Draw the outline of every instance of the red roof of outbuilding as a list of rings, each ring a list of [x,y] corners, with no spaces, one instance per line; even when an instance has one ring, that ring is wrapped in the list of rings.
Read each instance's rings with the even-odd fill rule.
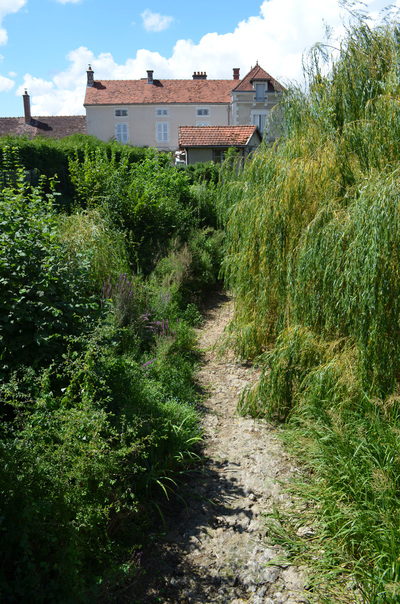
[[[257,126],[251,125],[246,126],[179,126],[179,145],[181,148],[190,147],[228,147],[232,146],[239,147],[247,145],[252,135],[257,132],[260,142],[262,138]]]
[[[158,80],[154,79],[152,84],[148,83],[146,78],[138,80],[109,80],[95,81],[93,86],[86,89],[85,106],[102,105],[147,104],[163,104],[176,103],[185,104],[189,103],[198,104],[210,103],[214,104],[218,103],[225,104],[230,103],[230,93],[234,85],[234,80]]]
[[[13,135],[21,136],[26,135],[30,138],[40,135],[53,138],[59,139],[70,135],[79,133],[86,134],[86,116],[45,116],[43,117],[33,117],[30,123],[26,124],[24,117],[15,117],[0,118],[0,136]]]

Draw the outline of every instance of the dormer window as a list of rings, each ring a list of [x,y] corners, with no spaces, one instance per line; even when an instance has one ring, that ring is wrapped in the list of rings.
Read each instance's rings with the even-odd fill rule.
[[[128,110],[126,109],[115,109],[115,117],[127,117],[128,115]]]
[[[255,90],[256,96],[255,98],[256,102],[263,102],[265,99],[265,84],[263,83],[256,83],[255,86]]]

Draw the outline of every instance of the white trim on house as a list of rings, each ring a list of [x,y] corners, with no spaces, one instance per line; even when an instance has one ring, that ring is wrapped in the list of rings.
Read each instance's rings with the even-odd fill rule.
[[[257,125],[261,133],[263,134],[265,128],[267,117],[270,111],[266,110],[252,110],[251,113],[251,124],[253,125]]]

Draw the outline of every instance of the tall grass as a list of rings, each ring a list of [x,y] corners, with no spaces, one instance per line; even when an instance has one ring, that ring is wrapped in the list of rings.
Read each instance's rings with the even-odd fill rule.
[[[219,213],[226,227],[226,253],[223,270],[228,283],[235,295],[236,309],[230,332],[239,353],[246,358],[258,358],[264,369],[259,383],[241,400],[241,411],[287,420],[286,439],[313,471],[315,478],[307,488],[307,496],[315,501],[320,522],[335,544],[343,569],[351,567],[365,602],[376,604],[399,602],[399,469],[398,465],[399,431],[398,381],[400,372],[399,253],[400,84],[399,73],[400,46],[399,23],[392,16],[373,27],[362,14],[354,15],[336,53],[325,66],[326,50],[312,49],[306,69],[309,80],[307,93],[293,86],[282,103],[285,135],[271,148],[264,147],[244,168],[243,175],[225,174]]]

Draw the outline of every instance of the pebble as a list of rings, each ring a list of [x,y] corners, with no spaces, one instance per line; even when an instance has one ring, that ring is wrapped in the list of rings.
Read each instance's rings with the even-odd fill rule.
[[[204,403],[206,410],[203,420],[205,435],[205,455],[208,459],[201,478],[190,487],[185,507],[171,518],[166,516],[167,525],[178,534],[185,535],[183,544],[171,545],[166,536],[164,551],[161,544],[148,564],[148,576],[147,592],[135,598],[144,604],[160,601],[167,603],[189,602],[195,604],[296,604],[307,602],[304,586],[304,569],[272,562],[284,558],[285,553],[279,545],[267,546],[264,515],[276,507],[290,505],[290,498],[281,491],[280,481],[284,481],[295,472],[300,472],[267,423],[238,416],[236,410],[240,392],[257,378],[257,371],[236,361],[230,352],[225,354],[225,364],[215,353],[213,347],[221,335],[232,314],[232,303],[211,309],[210,317],[199,334],[199,347],[204,351],[203,363],[198,372],[199,386],[209,391],[209,397]],[[158,564],[165,576],[170,575],[166,594],[158,593],[154,569]],[[210,389],[210,376],[213,382]]]

